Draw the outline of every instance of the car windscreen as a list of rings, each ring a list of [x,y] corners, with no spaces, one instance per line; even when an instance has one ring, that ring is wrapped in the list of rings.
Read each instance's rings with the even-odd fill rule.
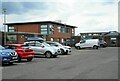
[[[64,46],[62,44],[55,42],[54,44],[58,45],[59,46]]]
[[[22,48],[27,49],[29,48],[28,45],[21,45]]]
[[[50,47],[50,45],[45,42],[41,43],[46,46]]]

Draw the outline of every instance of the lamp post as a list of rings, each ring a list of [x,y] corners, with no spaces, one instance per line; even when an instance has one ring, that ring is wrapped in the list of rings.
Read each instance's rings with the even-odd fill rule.
[[[4,25],[3,23],[4,27],[4,44],[6,44],[6,24],[5,26],[6,20],[6,14],[7,10],[8,9],[4,8],[3,9],[4,21]]]

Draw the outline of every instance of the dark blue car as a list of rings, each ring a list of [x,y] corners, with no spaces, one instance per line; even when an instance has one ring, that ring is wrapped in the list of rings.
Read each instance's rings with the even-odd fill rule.
[[[17,61],[18,57],[17,53],[13,50],[9,49],[6,49],[0,45],[0,63],[3,64],[7,63],[8,64],[13,64],[13,62]]]

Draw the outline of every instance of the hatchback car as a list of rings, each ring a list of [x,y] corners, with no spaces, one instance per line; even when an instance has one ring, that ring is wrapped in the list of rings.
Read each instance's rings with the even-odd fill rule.
[[[35,53],[35,55],[46,55],[44,56],[48,58],[53,57],[57,57],[58,56],[57,51],[57,50],[46,43],[44,42],[41,43],[37,41],[32,41],[28,42],[23,43],[27,45],[32,49],[33,49]]]
[[[0,63],[3,64],[7,63],[8,64],[12,64],[16,61],[18,60],[18,56],[16,52],[15,51],[10,49],[6,49],[0,45]]]
[[[5,45],[5,49],[6,48],[12,49],[16,51],[18,55],[18,61],[21,61],[21,59],[27,59],[27,61],[32,61],[32,60],[34,56],[34,51],[27,46],[23,44],[7,44],[9,45]]]

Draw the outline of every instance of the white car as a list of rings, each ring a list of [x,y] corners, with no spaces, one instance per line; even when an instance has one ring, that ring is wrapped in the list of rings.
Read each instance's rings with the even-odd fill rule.
[[[82,48],[89,48],[98,49],[99,45],[99,39],[88,39],[86,40],[82,40],[78,43],[75,44],[75,48],[79,49]]]
[[[70,46],[65,46],[57,42],[51,42],[47,41],[46,43],[51,44],[49,45],[54,46],[60,48],[61,52],[61,54],[70,54],[72,50]]]
[[[58,55],[57,50],[49,45],[43,42],[44,43],[41,43],[37,41],[32,41],[28,42],[23,43],[27,45],[30,47],[30,48],[34,50],[36,56],[37,55],[46,55],[44,56],[48,58],[53,57],[57,57]]]

